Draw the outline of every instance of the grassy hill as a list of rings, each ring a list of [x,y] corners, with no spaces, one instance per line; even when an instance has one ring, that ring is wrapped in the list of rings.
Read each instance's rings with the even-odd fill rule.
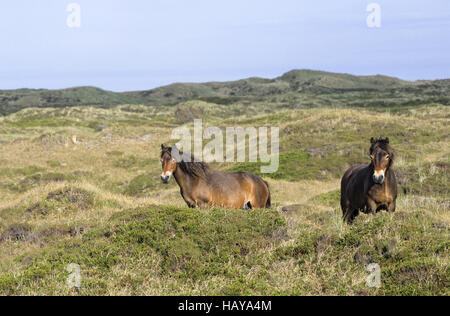
[[[256,102],[268,102],[293,106],[300,104],[302,100],[321,95],[321,98],[316,98],[314,106],[326,106],[332,104],[347,104],[359,100],[354,106],[372,106],[376,104],[386,106],[430,103],[434,102],[449,105],[450,81],[446,80],[411,82],[385,76],[357,76],[308,70],[294,70],[274,79],[252,78],[229,82],[191,83],[179,83],[146,91],[117,93],[92,87],[82,87],[59,90],[32,90],[28,89],[12,90],[0,90],[0,115],[5,115],[17,112],[24,108],[35,107],[41,108],[52,107],[91,106],[101,108],[110,108],[118,105],[129,104],[154,105],[173,105],[191,100],[200,100],[227,105],[241,101]]]
[[[448,93],[436,94],[432,91],[447,91],[449,81],[407,83],[394,79],[388,93],[381,85],[377,93],[366,89],[384,78],[373,77],[362,79],[345,75],[330,76],[325,80],[321,73],[300,71],[287,74],[285,79],[249,79],[238,83],[170,86],[157,91],[160,98],[165,99],[163,91],[186,89],[186,99],[190,99],[192,89],[202,87],[198,93],[206,96],[217,85],[221,92],[208,99],[183,101],[167,106],[122,105],[105,108],[86,106],[43,108],[28,108],[0,118],[0,295],[177,295],[450,295],[449,207],[450,107],[434,99],[449,97]],[[164,186],[160,180],[159,150],[162,142],[169,144],[172,128],[191,121],[194,116],[203,118],[205,126],[280,126],[280,167],[277,173],[262,176],[271,186],[273,206],[271,210],[239,211],[219,209],[193,210],[186,208],[175,182]],[[399,180],[400,194],[395,214],[360,215],[351,227],[343,223],[339,203],[339,179],[349,164],[368,161],[369,138],[378,135],[389,136],[398,158],[394,166]],[[289,92],[262,98],[249,91],[250,99],[241,99],[245,86],[261,91],[269,87],[289,91],[304,89],[308,92]],[[69,263],[80,264],[82,284],[81,289],[69,289],[66,284]],[[367,265],[376,262],[381,266],[381,288],[371,288],[366,285]],[[239,163],[216,163],[213,168],[259,172],[259,164]],[[320,81],[322,93],[315,92],[305,84]],[[232,103],[221,102],[235,90]],[[342,86],[348,87],[349,91],[342,93]],[[392,101],[395,107],[385,107]]]
[[[142,100],[136,100],[131,96],[126,96],[122,94],[108,91],[93,87],[79,87],[59,90],[34,90],[30,89],[8,90],[0,90],[0,114],[7,114],[14,113],[22,109],[32,107],[44,108],[49,107],[64,107],[80,105],[86,105],[98,107],[109,107],[120,104],[138,103]]]

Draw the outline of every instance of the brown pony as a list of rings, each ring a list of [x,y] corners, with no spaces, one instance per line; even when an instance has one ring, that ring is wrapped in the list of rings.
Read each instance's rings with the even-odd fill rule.
[[[365,213],[375,213],[383,209],[393,213],[396,207],[397,189],[397,183],[395,174],[392,168],[394,157],[394,152],[389,143],[389,138],[383,139],[377,139],[371,138],[370,154],[371,162],[369,165],[359,165],[353,166],[346,171],[341,181],[341,206],[343,213],[344,220],[351,224],[354,218],[359,214],[359,210]]]
[[[249,209],[270,208],[271,204],[270,195],[268,184],[259,177],[253,174],[245,172],[232,173],[213,170],[204,162],[196,160],[195,156],[184,154],[175,147],[166,147],[162,145],[161,159],[162,167],[162,173],[161,178],[164,183],[168,183],[173,175],[180,188],[180,192],[187,205],[192,208],[198,207],[205,208],[214,206],[237,209]]]

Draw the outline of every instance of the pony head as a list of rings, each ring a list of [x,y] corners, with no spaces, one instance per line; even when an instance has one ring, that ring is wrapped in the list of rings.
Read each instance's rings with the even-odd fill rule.
[[[372,178],[375,183],[379,184],[383,184],[385,180],[387,172],[391,166],[393,162],[394,157],[394,153],[392,149],[389,144],[389,138],[380,138],[376,139],[371,137],[370,157],[374,172]]]

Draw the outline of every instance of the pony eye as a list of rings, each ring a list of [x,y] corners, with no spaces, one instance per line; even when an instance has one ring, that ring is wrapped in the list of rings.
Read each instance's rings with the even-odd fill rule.
[[[391,157],[388,155],[384,158],[387,160]]]
[[[174,162],[176,162],[175,158],[172,158],[172,162],[176,163]]]

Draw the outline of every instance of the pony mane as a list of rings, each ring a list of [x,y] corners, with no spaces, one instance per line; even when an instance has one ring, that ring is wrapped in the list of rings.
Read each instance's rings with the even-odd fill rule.
[[[191,176],[198,178],[206,179],[210,171],[209,165],[205,162],[201,161],[196,158],[192,154],[184,153],[180,151],[179,154],[181,156],[177,160],[178,167],[180,167],[183,172]],[[166,147],[162,149],[161,157],[166,153],[172,157],[172,151],[173,147]]]
[[[383,151],[387,152],[390,157],[391,161],[393,161],[395,156],[394,150],[392,148],[389,143],[390,143],[389,138],[384,138],[386,139],[380,138],[376,138],[378,139],[372,138],[371,137],[371,141],[370,154],[371,154],[378,148],[382,149]]]

